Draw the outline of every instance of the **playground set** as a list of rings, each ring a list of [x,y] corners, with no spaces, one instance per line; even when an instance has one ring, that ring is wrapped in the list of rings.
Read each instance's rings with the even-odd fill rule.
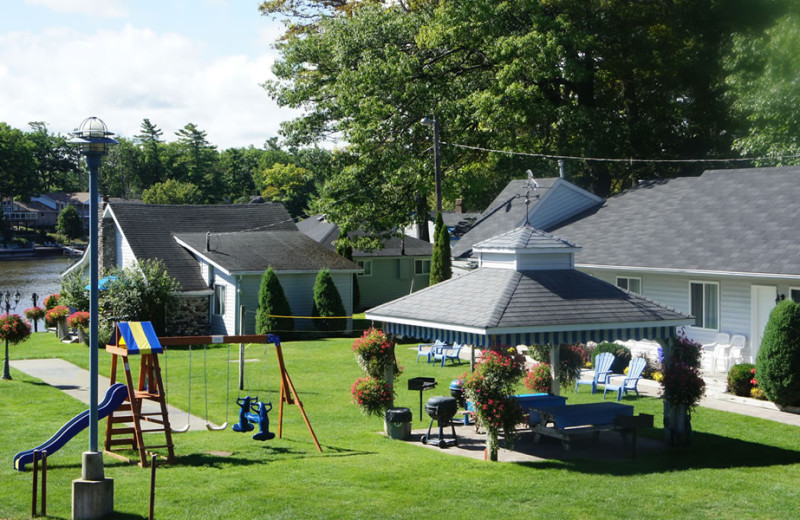
[[[170,464],[176,462],[172,433],[186,432],[189,425],[182,429],[175,429],[171,426],[166,401],[166,393],[162,378],[158,354],[165,354],[165,347],[203,345],[215,344],[248,343],[274,344],[280,376],[277,437],[282,438],[284,404],[297,405],[318,451],[323,452],[285,366],[279,336],[273,335],[195,336],[158,338],[150,322],[122,322],[115,325],[114,344],[105,346],[111,356],[110,386],[98,410],[98,420],[107,418],[104,447],[106,453],[122,460],[133,462],[121,451],[130,450],[138,452],[138,465],[148,467],[150,457],[157,455]],[[235,401],[240,408],[239,419],[232,429],[238,432],[252,431],[258,423],[260,431],[252,436],[256,440],[271,440],[277,435],[269,430],[269,413],[272,409],[272,403],[259,401],[257,397],[246,396]],[[53,454],[89,424],[89,409],[67,422],[46,442],[33,449],[20,452],[14,458],[14,468],[21,471],[34,459],[34,451]],[[137,383],[134,384],[130,356],[139,356],[140,362]],[[208,430],[220,430],[227,427],[227,422],[218,428],[207,423]],[[120,360],[123,368],[122,382],[117,382]],[[158,434],[163,434],[163,440],[150,441]],[[154,453],[155,449],[166,450],[166,455]],[[155,403],[155,407],[146,407],[146,402]],[[206,401],[206,420],[208,414]]]

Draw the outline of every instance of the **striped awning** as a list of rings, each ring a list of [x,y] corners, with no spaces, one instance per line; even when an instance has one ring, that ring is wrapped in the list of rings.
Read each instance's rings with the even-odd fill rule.
[[[593,341],[598,343],[606,341],[623,340],[637,340],[648,339],[653,340],[668,339],[676,336],[676,326],[646,327],[568,331],[532,332],[517,333],[485,334],[471,333],[440,328],[424,327],[388,322],[383,322],[383,330],[388,333],[428,341],[439,339],[449,343],[461,343],[481,347],[485,347],[496,344],[515,345],[551,344],[556,345],[564,343],[571,344]]]
[[[153,327],[151,322],[121,322],[117,324],[117,345],[118,347],[127,349],[129,355],[142,354],[159,354],[163,352],[163,349]]]

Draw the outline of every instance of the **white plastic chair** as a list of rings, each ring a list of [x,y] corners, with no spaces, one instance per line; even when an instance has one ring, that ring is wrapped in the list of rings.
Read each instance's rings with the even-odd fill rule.
[[[731,367],[736,364],[745,362],[743,353],[746,343],[746,339],[744,335],[733,335],[731,338],[731,345],[726,362],[726,371],[729,371]]]
[[[702,344],[702,360],[703,366],[710,364],[710,369],[712,373],[716,372],[717,361],[721,359],[724,364],[725,360],[724,356],[727,354],[727,349],[730,344],[730,335],[727,333],[718,333],[713,343]]]

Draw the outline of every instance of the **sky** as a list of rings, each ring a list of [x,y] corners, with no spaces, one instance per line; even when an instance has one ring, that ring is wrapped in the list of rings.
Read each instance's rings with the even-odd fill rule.
[[[89,116],[99,117],[115,135],[132,139],[139,131],[145,117],[163,131],[163,141],[176,141],[175,132],[191,122],[207,133],[207,140],[221,150],[233,147],[262,147],[266,139],[277,136],[282,121],[294,118],[299,112],[277,106],[260,84],[273,77],[271,67],[278,54],[272,46],[283,30],[280,21],[260,16],[257,0],[0,0],[0,121],[27,133],[31,121],[43,121],[52,133],[68,134]]]

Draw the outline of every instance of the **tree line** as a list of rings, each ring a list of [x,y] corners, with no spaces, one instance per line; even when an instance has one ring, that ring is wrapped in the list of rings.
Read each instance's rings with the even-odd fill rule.
[[[282,149],[275,138],[268,139],[263,148],[230,148],[220,152],[207,138],[207,133],[191,122],[177,131],[175,141],[164,142],[162,130],[148,119],[143,119],[139,134],[131,138],[117,137],[118,144],[110,147],[100,172],[100,193],[106,196],[128,199],[139,199],[146,203],[161,204],[203,204],[247,202],[254,196],[263,196],[265,200],[282,202],[293,217],[304,215],[333,167],[333,152],[316,147]],[[69,192],[88,191],[88,175],[76,147],[67,143],[69,136],[50,133],[43,122],[32,122],[28,131],[18,130],[0,121],[0,196],[26,200],[41,193],[61,191]]]

